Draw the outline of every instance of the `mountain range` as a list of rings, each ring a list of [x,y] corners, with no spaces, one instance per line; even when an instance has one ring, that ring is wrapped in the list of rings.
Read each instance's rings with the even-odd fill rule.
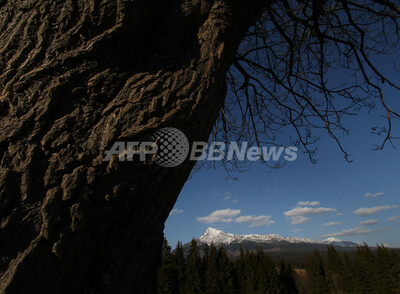
[[[213,244],[217,246],[223,245],[228,255],[232,257],[238,256],[240,248],[244,250],[256,250],[258,246],[264,251],[275,257],[285,257],[299,253],[307,253],[312,252],[316,249],[323,252],[327,250],[327,245],[331,245],[335,247],[337,251],[345,252],[352,251],[356,248],[358,244],[350,241],[343,241],[332,237],[322,241],[317,241],[307,238],[285,237],[275,234],[257,234],[241,235],[229,233],[210,227],[209,227],[201,237],[195,239],[200,250],[204,249],[204,246]],[[190,242],[183,245],[184,252],[187,253],[190,247]]]

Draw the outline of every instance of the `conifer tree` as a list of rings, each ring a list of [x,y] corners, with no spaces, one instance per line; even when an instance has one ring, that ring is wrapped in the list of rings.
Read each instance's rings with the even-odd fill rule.
[[[167,294],[173,294],[178,293],[178,287],[177,270],[171,254],[171,248],[168,244],[167,240],[164,238],[162,250],[162,262],[158,272],[158,293]]]
[[[192,239],[186,264],[186,279],[184,289],[184,294],[200,294],[204,293],[203,288],[204,283],[201,268],[201,260],[199,250],[197,243],[195,239]]]
[[[375,280],[377,276],[374,261],[374,255],[370,248],[365,244],[361,246],[358,246],[355,255],[354,265],[355,287],[355,292],[366,293],[373,293],[375,285]]]
[[[343,288],[343,279],[342,275],[343,269],[343,263],[338,253],[335,248],[331,245],[330,244],[327,248],[327,260],[326,264],[327,276],[329,283],[330,288],[332,291],[332,289],[336,291]]]
[[[178,287],[178,293],[181,294],[185,294],[184,287],[186,278],[185,277],[186,274],[185,269],[185,264],[186,262],[181,242],[178,242],[174,253],[174,262],[176,266],[177,273]]]
[[[377,294],[380,290],[381,293],[400,293],[400,268],[395,255],[394,255],[382,245],[380,246],[378,245],[374,253],[375,282],[373,284],[373,289]]]
[[[203,263],[206,263],[207,259],[208,261],[210,246],[209,247],[208,243],[206,243],[204,248],[203,251],[203,261],[206,261]]]
[[[343,258],[343,273],[342,271],[343,288],[344,292],[349,293],[353,293],[355,289],[355,287],[354,266],[347,253],[344,253]]]
[[[232,262],[230,262],[229,258],[226,252],[224,247],[221,245],[218,249],[218,268],[220,273],[220,277],[222,292],[225,294],[231,294],[236,293],[236,289],[237,285],[234,269]]]
[[[245,294],[244,290],[245,286],[245,262],[244,258],[245,254],[243,249],[242,246],[240,246],[239,251],[239,256],[236,260],[234,264],[236,269],[236,273],[238,286],[238,290],[240,294]]]
[[[390,255],[391,253],[392,261],[392,269],[391,274],[392,278],[394,281],[394,289],[396,289],[396,291],[394,291],[394,293],[399,294],[400,292],[400,255],[393,250],[391,250]]]
[[[320,294],[329,293],[329,287],[325,272],[324,264],[323,260],[321,256],[316,249],[314,253],[309,255],[306,261],[306,269],[310,279],[311,286],[310,293],[315,294]]]
[[[285,290],[286,290],[285,293],[290,294],[297,294],[298,292],[295,279],[293,275],[293,271],[292,267],[290,263],[287,263],[283,260],[280,261],[279,276],[281,281],[284,286]]]
[[[258,246],[256,253],[256,257],[258,262],[257,279],[257,289],[258,293],[267,293],[276,294],[284,292],[284,287],[280,279],[278,274],[274,263],[268,254],[265,254],[263,250]],[[262,273],[262,276],[259,275]]]
[[[257,289],[256,284],[256,260],[253,254],[248,250],[247,249],[244,255],[244,266],[243,287],[243,292],[247,294],[255,294]]]
[[[206,265],[205,270],[205,292],[208,294],[219,294],[223,293],[221,287],[220,273],[218,269],[218,263],[217,250],[215,245],[211,244],[208,251],[208,255],[205,261]]]

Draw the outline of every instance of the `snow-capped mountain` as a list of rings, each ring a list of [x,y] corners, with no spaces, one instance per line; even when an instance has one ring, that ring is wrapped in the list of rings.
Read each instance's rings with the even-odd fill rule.
[[[209,227],[205,232],[198,240],[203,243],[219,245],[221,244],[228,245],[233,242],[242,243],[246,241],[257,242],[278,242],[301,243],[309,243],[314,244],[319,242],[311,239],[305,238],[287,237],[283,237],[277,234],[268,234],[262,235],[258,234],[240,235],[235,234],[227,233],[221,230],[216,229]]]
[[[328,238],[322,241],[321,243],[329,245],[338,246],[351,247],[355,247],[359,244],[349,241],[344,241],[336,238],[330,237],[332,238]]]
[[[198,246],[201,251],[207,245],[213,244],[217,246],[224,246],[228,254],[232,257],[237,256],[241,247],[244,250],[256,250],[258,247],[272,255],[281,258],[285,257],[288,255],[308,254],[316,249],[320,251],[327,251],[327,245],[332,245],[339,251],[352,251],[358,244],[348,241],[344,241],[334,238],[329,238],[323,241],[317,241],[307,238],[285,237],[275,234],[257,234],[241,235],[224,232],[224,231],[209,227],[202,236],[196,239]],[[183,247],[184,251],[187,253],[191,243],[186,243]]]

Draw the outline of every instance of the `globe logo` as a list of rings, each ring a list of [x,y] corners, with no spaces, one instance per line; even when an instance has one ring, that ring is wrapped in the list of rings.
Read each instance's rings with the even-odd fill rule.
[[[186,158],[189,152],[189,143],[187,138],[183,132],[175,128],[167,127],[161,129],[157,131],[152,135],[151,140],[157,143],[158,147],[158,151],[155,160],[157,164],[163,167],[175,167],[181,164]]]

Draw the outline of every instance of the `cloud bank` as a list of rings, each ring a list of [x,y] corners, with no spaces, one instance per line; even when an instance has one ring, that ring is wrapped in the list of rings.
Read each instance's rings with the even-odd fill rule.
[[[291,224],[294,225],[306,223],[310,221],[311,219],[312,218],[301,216],[295,216],[291,218],[292,220]]]
[[[290,217],[298,216],[315,215],[319,215],[324,214],[330,212],[334,212],[338,210],[331,208],[319,207],[315,208],[311,207],[296,207],[286,212],[285,211],[284,215]]]
[[[370,192],[366,193],[365,196],[364,194],[365,198],[373,198],[378,197],[384,195],[384,194],[383,192],[373,193],[368,193]]]
[[[208,224],[219,222],[227,223],[232,222],[234,217],[238,216],[241,212],[241,210],[240,209],[236,210],[228,209],[224,209],[222,210],[217,210],[213,212],[207,216],[200,217],[196,217],[196,221],[202,222]]]
[[[239,224],[243,224],[245,223],[249,225],[249,227],[256,227],[265,225],[268,226],[275,223],[271,216],[265,215],[255,216],[257,215],[247,215],[239,216],[242,210],[238,209],[236,210],[230,209],[225,209],[221,210],[217,210],[206,216],[198,217],[196,219],[197,221],[208,224],[220,222],[223,223],[229,223],[234,222]]]
[[[393,206],[387,205],[383,206],[377,206],[368,208],[362,207],[354,211],[353,213],[358,215],[361,216],[367,216],[375,214],[378,212],[385,210],[393,209],[399,207],[396,205],[391,205]]]
[[[368,234],[372,232],[373,231],[368,229],[356,227],[354,228],[352,228],[344,230],[340,232],[335,233],[325,234],[320,236],[321,238],[334,237],[338,236],[357,235]]]
[[[316,201],[301,201],[296,204],[299,206],[315,206],[320,205],[320,202]]]
[[[360,222],[360,225],[365,225],[363,226],[368,225],[374,225],[380,222],[378,221],[380,220],[374,219],[371,219],[367,220]]]
[[[395,221],[399,219],[400,219],[400,215],[395,215],[397,216],[389,217],[386,219],[389,221]]]
[[[339,225],[344,223],[342,222],[327,222],[329,223],[325,223],[322,225],[326,227],[327,226],[334,226]]]

